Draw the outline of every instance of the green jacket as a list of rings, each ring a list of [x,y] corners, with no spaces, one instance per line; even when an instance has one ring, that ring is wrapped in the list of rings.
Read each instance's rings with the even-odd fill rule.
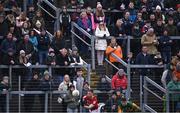
[[[168,83],[167,87],[169,91],[180,91],[180,82],[176,82],[172,80]],[[171,101],[180,101],[180,94],[170,94],[170,97]]]

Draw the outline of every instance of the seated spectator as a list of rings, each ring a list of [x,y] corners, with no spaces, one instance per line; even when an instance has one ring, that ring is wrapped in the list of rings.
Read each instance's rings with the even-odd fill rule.
[[[165,27],[168,31],[169,36],[177,36],[178,34],[177,28],[174,24],[174,22],[173,18],[169,18],[168,21],[168,22],[165,26]]]
[[[170,111],[174,112],[178,112],[180,110],[178,106],[179,105],[179,101],[180,97],[179,94],[170,94],[170,104],[171,102],[170,107]],[[173,76],[172,80],[168,83],[167,88],[169,91],[180,91],[180,82],[177,77],[178,76],[174,75]]]
[[[88,90],[87,95],[86,94],[83,98],[83,109],[84,107],[87,111],[88,113],[88,111],[92,113],[96,113],[98,110],[98,101],[96,96],[94,95],[93,90]]]
[[[76,73],[76,75],[73,82],[75,82],[76,85],[75,86],[78,91],[79,91],[80,97],[82,97],[83,89],[83,87],[85,80],[83,76],[83,73],[82,69],[78,69]]]
[[[127,88],[127,83],[128,85],[127,78],[123,69],[119,69],[119,70],[113,77],[111,83],[112,89],[117,90],[117,89],[121,89],[126,90]]]
[[[64,97],[64,102],[68,103],[67,104],[67,113],[78,113],[78,109],[80,102],[79,104],[80,100],[79,94],[78,90],[75,90],[75,86],[74,85],[70,85],[69,89],[65,98]]]
[[[158,19],[154,27],[155,33],[157,36],[162,36],[163,35],[164,27],[163,21],[160,19]]]
[[[134,103],[130,101],[129,101],[124,97],[123,97],[121,102],[118,106],[118,113],[127,112],[140,112],[141,111],[139,107]]]
[[[163,60],[161,56],[161,53],[159,52],[157,52],[153,59],[154,60],[154,64],[157,65],[163,65]]]
[[[173,55],[171,62],[173,70],[174,70],[178,62],[180,62],[180,49],[174,57]]]
[[[24,65],[28,64],[29,60],[29,58],[26,54],[24,50],[20,50],[18,59],[17,63],[20,65]]]
[[[0,112],[6,112],[6,104],[7,106],[6,101],[7,103],[6,98],[6,94],[8,93],[9,87],[9,77],[8,76],[4,76],[2,79],[2,81],[0,83],[0,93],[1,91],[0,96]]]
[[[49,49],[48,54],[46,62],[47,65],[54,65],[52,66],[56,65],[56,58],[54,49],[50,48]]]
[[[13,49],[9,48],[7,52],[7,54],[4,54],[2,60],[2,64],[9,65],[14,65],[16,61],[15,54],[12,52],[14,52]]]
[[[38,38],[38,46],[37,46],[39,58],[39,63],[41,64],[45,64],[45,62],[47,58],[48,51],[50,44],[50,39],[48,35],[47,35],[45,30],[42,30],[41,33]]]
[[[163,31],[163,36],[161,36],[159,41],[161,50],[161,52],[163,59],[166,64],[170,63],[171,57],[171,52],[172,54],[171,50],[171,47],[173,43],[168,34],[168,31],[166,30]]]
[[[70,26],[71,23],[71,19],[70,15],[67,11],[67,10],[66,6],[63,6],[63,9],[61,14],[60,15],[60,28],[61,26],[60,30],[62,31],[62,35],[67,37],[70,36],[70,31],[69,33],[70,29],[71,24]]]
[[[73,47],[72,50],[72,52],[70,56],[71,60],[70,63],[71,61],[70,65],[83,65],[83,61],[80,55],[79,55],[77,47]]]
[[[115,66],[119,67],[119,61],[111,55],[113,53],[117,56],[122,59],[123,57],[122,49],[117,43],[115,38],[113,37],[111,40],[111,42],[107,48],[106,50],[106,54],[108,57],[108,58],[112,64],[113,63]],[[116,72],[116,69],[113,68],[113,74],[117,73]]]
[[[66,66],[68,66],[70,62],[69,61],[67,53],[67,50],[65,48],[60,50],[58,56],[57,54],[56,61],[57,65]]]
[[[39,90],[40,82],[39,76],[37,72],[34,72],[32,78],[29,80],[27,82],[25,86],[25,91],[39,91],[40,89]],[[32,111],[33,106],[35,101],[35,96],[37,95],[32,94],[34,95],[30,94],[25,94],[24,99],[24,107],[26,112],[28,112]]]
[[[142,48],[142,52],[139,53],[136,57],[136,62],[134,63],[141,65],[148,65],[153,63],[152,58],[150,55],[149,53],[148,55],[148,50],[147,46],[143,46]],[[139,70],[140,75],[147,76],[145,75],[149,74],[150,70],[148,69],[139,69]]]
[[[95,48],[97,51],[97,57],[98,65],[103,65],[104,55],[104,51],[105,51],[107,47],[107,43],[106,38],[110,36],[110,34],[107,28],[103,22],[100,22],[97,28],[96,27],[95,35],[97,38],[95,42]]]
[[[110,95],[112,96],[106,101],[105,108],[105,112],[117,112],[118,110],[118,104],[116,92],[114,92]]]
[[[124,30],[123,23],[122,19],[118,19],[116,22],[115,26],[113,30],[113,36],[117,37],[124,36],[124,32],[125,34]]]
[[[147,33],[143,35],[141,39],[141,42],[142,46],[146,46],[148,50],[148,54],[153,55],[155,55],[157,53],[157,49],[156,45],[160,44],[159,43],[157,39],[157,38],[154,33],[154,29],[152,28],[148,29],[148,31],[146,32]]]
[[[100,2],[97,2],[96,10],[94,16],[94,23],[92,23],[92,28],[95,28],[95,30],[100,22],[104,22],[105,24],[105,14],[103,10],[102,11],[102,6]]]
[[[34,55],[33,57],[34,53],[34,49],[33,45],[29,40],[29,35],[24,35],[24,39],[23,40],[19,42],[17,49],[18,47],[17,51],[18,49],[18,51],[23,50],[25,51],[26,55],[27,58],[34,63],[36,61],[35,58],[33,60]]]
[[[13,41],[12,33],[9,32],[6,37],[6,40],[5,38],[1,44],[1,49],[2,55],[8,55],[8,50],[11,49],[13,54],[13,56],[16,52],[16,45],[14,39]]]
[[[33,17],[32,22],[32,27],[35,27],[38,21],[40,23],[42,28],[45,28],[45,22],[43,16],[42,18],[42,14],[40,10],[38,10],[37,12],[36,10],[36,15]]]
[[[54,35],[53,42],[52,40],[51,47],[55,50],[55,54],[58,54],[61,49],[65,48],[66,45],[65,40],[63,36],[61,30],[60,32],[59,30],[55,32]]]

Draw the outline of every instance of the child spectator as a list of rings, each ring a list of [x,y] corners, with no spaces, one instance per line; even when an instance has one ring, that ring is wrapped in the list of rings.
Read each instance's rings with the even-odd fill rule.
[[[55,49],[49,48],[48,54],[46,62],[47,65],[56,65],[56,58],[54,50]]]
[[[106,38],[110,36],[110,34],[106,26],[105,27],[105,23],[101,22],[100,22],[98,27],[96,28],[95,35],[97,38],[95,42],[97,42],[95,44],[95,48],[97,51],[97,57],[98,65],[103,65],[104,55],[104,51],[105,51],[107,47],[107,43]]]

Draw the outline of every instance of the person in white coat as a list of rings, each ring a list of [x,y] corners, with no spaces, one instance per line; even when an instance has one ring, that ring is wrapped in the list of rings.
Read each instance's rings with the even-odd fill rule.
[[[106,23],[100,22],[98,27],[97,27],[95,31],[95,35],[97,38],[95,44],[95,48],[97,51],[97,57],[98,65],[103,65],[104,53],[105,49],[106,51],[107,45],[106,37],[109,37],[110,35],[110,34],[105,24]]]

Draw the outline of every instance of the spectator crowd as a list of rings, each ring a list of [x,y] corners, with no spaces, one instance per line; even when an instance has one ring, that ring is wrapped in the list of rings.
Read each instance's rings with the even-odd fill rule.
[[[180,2],[176,0],[110,0],[48,0],[54,5],[62,9],[57,21],[60,23],[60,29],[53,32],[53,37],[47,33],[49,27],[54,27],[55,25],[48,26],[47,15],[41,10],[37,6],[33,0],[27,1],[28,5],[26,12],[22,10],[23,2],[12,0],[0,0],[0,65],[19,65],[27,67],[20,70],[15,70],[16,75],[22,76],[22,90],[32,91],[36,91],[40,90],[45,91],[50,91],[54,90],[63,91],[67,93],[66,95],[62,94],[58,97],[58,103],[62,104],[63,110],[69,113],[77,113],[79,110],[79,106],[82,106],[82,111],[87,112],[95,113],[103,110],[109,112],[123,112],[140,111],[140,109],[137,105],[126,98],[126,92],[128,81],[124,70],[116,58],[114,58],[112,54],[131,64],[149,65],[153,64],[161,66],[165,64],[167,68],[163,73],[161,79],[163,86],[171,91],[180,91],[180,46],[179,40],[173,40],[171,36],[179,37],[180,33]],[[106,95],[107,102],[106,100],[104,107],[100,107],[100,98],[105,98],[97,95],[95,95],[81,69],[69,69],[65,68],[59,69],[54,69],[55,73],[52,77],[48,71],[41,70],[39,71],[27,69],[29,66],[34,65],[70,66],[83,65],[83,58],[88,58],[89,56],[90,48],[79,39],[74,40],[76,46],[72,47],[68,45],[68,41],[71,40],[71,22],[74,22],[88,33],[95,36],[95,49],[97,53],[97,63],[100,67],[104,65],[104,57],[107,57],[110,62],[117,67],[122,68],[117,71],[115,68],[111,71],[113,76],[111,82],[107,81],[106,77],[102,77],[99,83],[98,88],[104,89],[103,85],[107,86],[104,91],[112,91],[110,96]],[[0,111],[6,112],[5,95],[9,89],[7,70],[0,69],[2,81],[0,85]],[[24,94],[24,110],[30,112],[35,101],[35,96]],[[178,94],[175,99],[171,94],[171,105],[170,109],[176,111],[180,111],[180,98]],[[133,40],[131,43],[132,53],[126,53],[127,48],[126,40],[128,36],[132,36]],[[145,76],[150,75],[152,69],[138,69],[138,74]],[[82,39],[88,43],[92,41],[84,34],[75,30],[75,31]],[[44,111],[45,95],[38,95],[41,105],[41,111]],[[154,74],[156,82],[160,81],[160,75],[158,79]],[[74,9],[74,12],[68,12],[68,9]],[[45,10],[51,12],[50,8]],[[40,74],[45,76],[41,77],[40,78]],[[81,9],[86,9],[82,11]]]

